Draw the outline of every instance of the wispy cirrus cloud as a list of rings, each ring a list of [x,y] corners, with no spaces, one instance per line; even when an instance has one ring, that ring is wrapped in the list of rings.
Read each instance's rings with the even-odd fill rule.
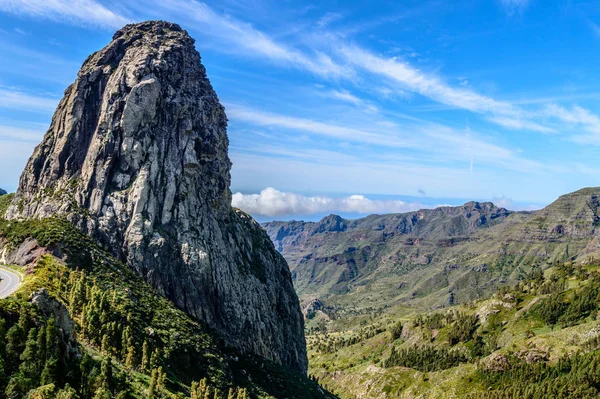
[[[407,146],[408,144],[400,139],[369,131],[337,124],[321,122],[310,119],[296,117],[265,112],[259,110],[233,104],[226,104],[226,110],[230,118],[259,126],[270,127],[276,127],[304,131],[341,140],[369,143],[380,145]]]
[[[60,20],[80,25],[90,25],[108,28],[120,28],[131,20],[113,11],[96,1],[92,0],[2,0],[0,3],[0,10],[19,15],[26,15],[54,20]]]
[[[355,107],[359,107],[370,112],[375,112],[379,109],[369,101],[359,97],[357,95],[353,94],[347,90],[329,90],[318,93],[323,96],[351,104],[355,106]]]
[[[40,142],[44,134],[43,130],[30,129],[26,128],[4,125],[0,125],[0,141],[27,142],[32,143],[36,143]]]
[[[396,58],[387,58],[381,57],[359,47],[351,45],[342,47],[341,51],[353,65],[359,68],[399,83],[403,89],[419,94],[441,103],[479,113],[489,112],[507,115],[519,113],[512,104],[481,95],[471,90],[452,87],[433,75],[427,74]]]
[[[207,35],[213,36],[234,47],[221,47],[226,50],[242,51],[246,54],[268,59],[286,66],[306,70],[320,76],[333,77],[344,77],[348,78],[353,76],[352,70],[336,62],[327,54],[321,51],[313,50],[303,51],[276,40],[267,34],[254,27],[249,23],[216,12],[207,4],[193,0],[166,0],[154,3],[156,7],[172,15],[177,16],[178,20],[187,21],[189,25]]]
[[[542,168],[542,164],[521,157],[518,152],[486,140],[471,129],[459,130],[440,124],[415,119],[404,125],[378,117],[369,119],[360,117],[356,120],[350,119],[344,124],[339,122],[333,123],[317,120],[261,111],[234,104],[227,104],[226,109],[231,121],[237,123],[241,122],[260,127],[272,128],[282,137],[286,136],[283,131],[298,131],[306,134],[326,137],[334,139],[341,145],[348,142],[360,145],[360,157],[380,159],[384,164],[393,164],[397,158],[389,156],[390,148],[414,150],[419,153],[418,157],[421,162],[458,161],[471,162],[468,166],[472,168],[472,159],[476,160],[477,166],[493,165],[512,170],[528,170],[532,172]],[[253,151],[264,152],[263,146],[254,147],[249,143]],[[351,162],[357,163],[360,159],[355,159]]]
[[[354,95],[348,91],[346,90],[330,90],[325,93],[326,95],[339,100],[343,101],[348,102],[354,105],[359,105],[363,103],[363,100]]]
[[[521,14],[530,4],[530,0],[499,0],[507,15],[512,16],[517,14]]]
[[[268,60],[285,67],[299,69],[310,72],[321,77],[354,80],[361,71],[373,74],[396,83],[398,93],[405,97],[407,92],[421,95],[441,104],[478,113],[493,114],[491,121],[504,127],[548,133],[551,129],[529,120],[524,111],[509,102],[482,95],[466,87],[454,87],[435,75],[426,73],[399,59],[379,56],[361,47],[347,43],[332,32],[327,32],[327,44],[316,50],[312,43],[302,45],[302,40],[292,44],[277,39],[249,23],[216,11],[205,3],[194,0],[166,0],[152,2],[152,7],[129,4],[131,14],[143,18],[145,12],[153,16],[165,15],[182,22],[205,35],[213,37],[226,45],[217,47],[222,51],[241,52],[247,56]],[[64,0],[45,2],[37,0],[26,2],[22,0],[8,0],[4,7],[15,12],[65,19],[71,21],[85,15],[99,23],[112,23],[121,25],[128,20],[93,0],[78,0],[69,8]],[[360,99],[346,91],[332,91],[329,96],[359,105]],[[336,13],[327,13],[318,22],[322,28],[342,17]],[[370,103],[362,102],[363,106],[372,111],[376,108]],[[23,3],[28,3],[27,7],[17,7]]]
[[[582,134],[576,134],[571,138],[577,142],[596,145],[600,145],[600,117],[589,110],[577,105],[573,105],[570,109],[556,104],[551,104],[546,107],[546,111],[548,116],[570,124],[580,125],[588,133]]]
[[[521,119],[517,118],[501,116],[493,116],[486,119],[498,125],[508,128],[508,129],[533,131],[543,133],[557,133],[556,129],[533,122],[530,120]]]
[[[343,15],[339,13],[331,12],[327,12],[318,20],[316,24],[321,28],[325,28],[326,27],[334,22],[341,20],[343,17]]]
[[[14,90],[0,89],[0,107],[2,108],[50,114],[54,111],[59,101],[58,99],[33,95]]]
[[[314,196],[307,196],[290,192],[283,192],[270,187],[264,189],[258,194],[243,194],[239,192],[232,195],[232,206],[239,208],[253,215],[266,216],[308,215],[333,212],[338,213],[368,214],[385,213],[402,213],[430,207],[419,203],[409,203],[399,200],[373,200],[359,194],[344,197]]]

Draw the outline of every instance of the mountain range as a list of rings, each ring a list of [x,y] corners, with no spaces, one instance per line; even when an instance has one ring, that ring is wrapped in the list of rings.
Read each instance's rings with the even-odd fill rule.
[[[535,267],[547,268],[555,261],[571,260],[585,263],[599,255],[600,245],[597,229],[599,222],[600,188],[587,188],[562,196],[542,210],[531,212],[513,212],[488,202],[471,202],[455,207],[441,207],[400,214],[374,215],[355,220],[347,220],[333,214],[317,222],[268,222],[264,226],[276,247],[288,261],[296,289],[304,304],[317,300],[333,307],[370,311],[398,305],[432,308],[465,302],[488,296],[500,285],[513,283],[521,279]]]

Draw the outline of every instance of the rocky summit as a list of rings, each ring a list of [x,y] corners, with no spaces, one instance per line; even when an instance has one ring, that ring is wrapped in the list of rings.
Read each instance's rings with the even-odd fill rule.
[[[227,344],[244,352],[257,354],[306,373],[307,363],[302,315],[286,262],[276,250],[263,229],[248,215],[231,207],[230,176],[226,115],[207,77],[192,38],[177,25],[165,22],[145,22],[123,27],[105,48],[88,57],[73,84],[67,88],[43,140],[36,148],[21,177],[18,190],[6,214],[7,219],[45,218],[51,216],[63,216],[136,271],[147,281],[183,310],[217,330]]]

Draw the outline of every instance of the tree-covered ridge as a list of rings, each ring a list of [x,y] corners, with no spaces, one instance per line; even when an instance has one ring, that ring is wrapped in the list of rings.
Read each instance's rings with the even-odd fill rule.
[[[558,397],[581,398],[598,397],[600,393],[600,321],[597,313],[600,308],[600,267],[594,262],[576,265],[570,262],[555,262],[546,270],[536,267],[515,285],[500,288],[492,298],[423,314],[415,313],[399,317],[389,313],[363,320],[353,327],[350,320],[335,320],[322,324],[320,329],[313,329],[308,337],[311,375],[321,383],[329,387],[343,398],[373,397],[400,398],[417,396],[427,398],[452,397],[479,398],[541,398]]]
[[[207,329],[178,309],[139,278],[135,273],[103,251],[89,238],[64,219],[54,218],[38,220],[8,221],[0,218],[0,245],[8,249],[16,249],[26,240],[33,239],[49,253],[39,258],[33,267],[28,267],[25,282],[14,298],[0,301],[4,323],[8,334],[14,335],[19,348],[30,348],[28,358],[17,362],[13,356],[4,369],[4,377],[0,382],[0,393],[11,387],[11,397],[63,397],[94,398],[129,397],[152,398],[175,397],[198,397],[214,399],[245,398],[323,398],[332,397],[312,381],[279,365],[254,356],[246,356],[225,347],[215,332]],[[66,307],[74,323],[77,346],[80,356],[59,355],[56,370],[52,379],[43,371],[49,361],[28,339],[29,335],[36,340],[42,329],[52,321],[42,316],[28,298],[43,288]],[[2,196],[0,200],[0,213],[11,196]],[[25,372],[23,362],[36,367]],[[16,335],[14,326],[23,326]],[[64,255],[64,261],[52,254]]]

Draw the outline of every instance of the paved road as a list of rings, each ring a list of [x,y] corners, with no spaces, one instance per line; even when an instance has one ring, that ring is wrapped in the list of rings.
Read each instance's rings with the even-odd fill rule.
[[[0,282],[0,299],[4,299],[10,295],[19,288],[21,283],[21,279],[19,275],[9,270],[0,267],[0,278],[2,279]]]

